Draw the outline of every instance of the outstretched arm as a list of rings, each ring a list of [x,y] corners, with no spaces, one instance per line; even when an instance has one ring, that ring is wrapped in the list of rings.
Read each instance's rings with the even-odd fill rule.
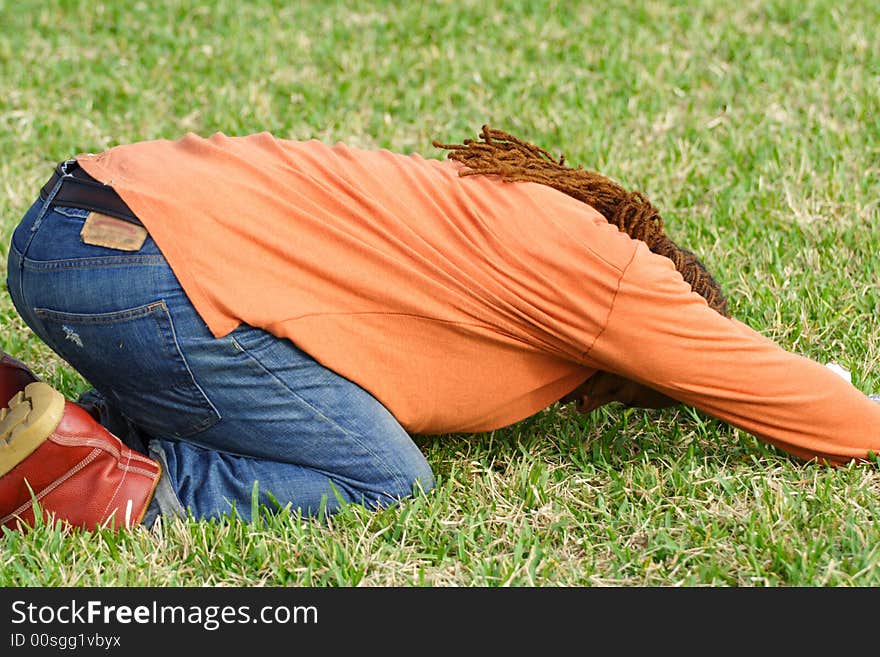
[[[727,319],[710,308],[703,298],[693,292],[667,260],[641,248],[623,276],[607,325],[587,356],[592,365],[649,387],[670,398],[686,403],[802,458],[824,460],[838,464],[880,453],[880,406],[829,368],[805,357],[791,353],[737,320]]]

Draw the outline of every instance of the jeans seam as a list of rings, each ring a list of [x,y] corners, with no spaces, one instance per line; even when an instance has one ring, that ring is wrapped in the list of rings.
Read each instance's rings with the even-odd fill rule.
[[[216,424],[222,420],[222,415],[197,380],[184,353],[177,336],[177,331],[170,311],[163,298],[161,302],[161,308],[167,317],[173,343],[176,350],[193,384],[202,396],[204,400],[212,410],[215,417],[206,417],[200,422],[189,429],[185,435],[190,436],[194,435]],[[153,314],[154,321],[158,322]]]
[[[7,291],[13,304],[20,315],[22,314],[21,310],[18,306],[24,304],[24,282],[20,272],[23,270],[24,259],[24,255],[10,242],[7,260],[7,278],[6,283]],[[14,267],[19,271],[17,278],[17,289],[13,291],[9,286],[9,274],[10,264],[9,260],[11,260],[13,255],[15,259]],[[19,300],[19,304],[15,302],[16,296]]]
[[[23,268],[33,271],[52,271],[64,269],[86,269],[118,266],[143,265],[167,265],[164,257],[160,255],[137,255],[123,256],[110,256],[49,261],[39,261],[27,258],[22,258]]]
[[[407,483],[388,465],[384,459],[362,441],[357,434],[347,429],[336,422],[301,396],[284,381],[262,363],[255,355],[232,336],[229,337],[233,345],[256,364],[262,370],[276,381],[303,404],[313,411],[321,420],[334,427],[356,443],[377,462],[402,490]]]
[[[100,313],[74,313],[54,310],[50,308],[37,307],[32,310],[38,318],[59,322],[70,321],[80,324],[91,325],[115,324],[120,322],[138,319],[150,316],[159,311],[167,312],[167,303],[163,300],[159,300],[138,307],[124,310]]]

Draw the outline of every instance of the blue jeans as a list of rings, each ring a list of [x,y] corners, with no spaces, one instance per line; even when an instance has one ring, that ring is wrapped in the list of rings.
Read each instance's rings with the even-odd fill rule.
[[[123,251],[84,243],[79,235],[88,212],[37,200],[15,230],[9,252],[7,286],[16,309],[35,334],[82,375],[98,392],[91,396],[110,408],[118,423],[109,429],[116,433],[119,419],[144,437],[149,453],[163,464],[163,475],[145,522],[150,524],[157,515],[190,512],[197,518],[221,516],[232,509],[248,520],[256,482],[259,502],[273,508],[290,506],[306,515],[334,512],[343,501],[381,508],[434,485],[432,470],[416,444],[386,408],[359,386],[323,367],[291,342],[245,324],[219,340],[213,336],[188,299],[154,241],[148,237],[139,252]]]

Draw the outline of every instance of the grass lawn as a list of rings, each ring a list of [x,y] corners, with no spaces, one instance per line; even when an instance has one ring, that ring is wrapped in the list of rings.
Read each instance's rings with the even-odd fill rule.
[[[10,234],[58,160],[136,140],[269,130],[280,137],[321,139],[444,157],[430,142],[474,138],[483,122],[512,132],[645,193],[662,210],[672,239],[696,252],[726,290],[735,316],[793,351],[847,368],[862,391],[880,391],[880,338],[876,329],[880,296],[880,5],[864,0],[725,0],[697,2],[488,2],[472,0],[433,2],[214,2],[90,0],[0,0],[0,253],[4,265]],[[125,533],[62,533],[48,526],[0,534],[0,586],[396,585],[461,586],[868,586],[880,585],[880,473],[874,463],[835,469],[802,463],[744,433],[687,408],[648,412],[607,407],[586,418],[553,406],[523,423],[491,433],[417,438],[439,480],[432,493],[377,514],[352,506],[323,524],[283,513],[245,522],[175,522]],[[0,297],[0,345],[73,399],[89,385],[29,332],[4,292]]]

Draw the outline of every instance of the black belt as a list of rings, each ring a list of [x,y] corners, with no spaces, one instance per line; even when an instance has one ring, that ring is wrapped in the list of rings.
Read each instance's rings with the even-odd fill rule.
[[[43,186],[40,192],[40,196],[44,201],[53,190],[59,179],[63,178],[60,188],[52,200],[55,204],[103,213],[139,225],[143,225],[113,188],[97,181],[80,167],[73,159],[59,164],[49,181]],[[65,175],[65,171],[71,175]]]

